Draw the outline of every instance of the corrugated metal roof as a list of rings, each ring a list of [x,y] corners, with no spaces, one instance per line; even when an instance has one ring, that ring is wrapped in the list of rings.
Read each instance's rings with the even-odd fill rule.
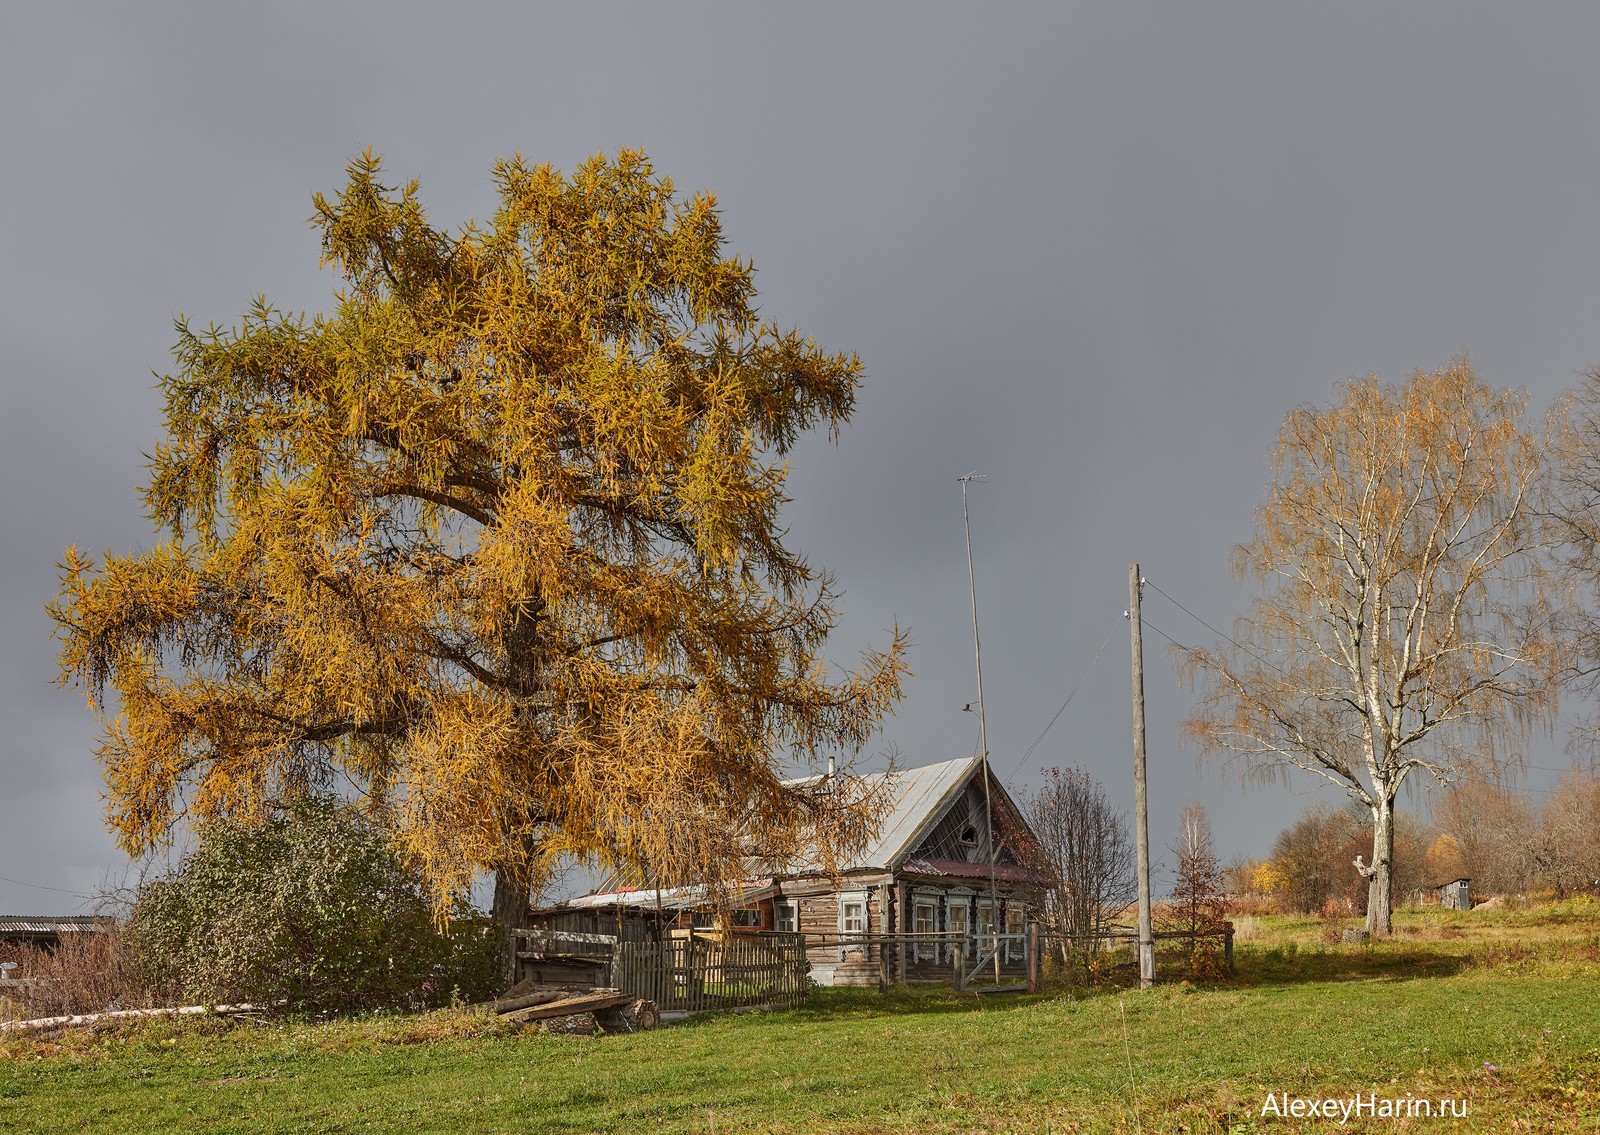
[[[858,856],[838,865],[841,872],[894,869],[913,851],[982,763],[982,757],[976,755],[913,768],[862,774],[862,778],[873,789],[888,779],[890,804],[876,835]],[[708,893],[701,887],[599,892],[570,899],[551,909],[593,908],[617,905],[678,909],[700,906],[708,901]],[[739,902],[757,901],[773,885],[770,878],[749,883],[741,892]],[[794,863],[778,874],[791,876],[816,874],[820,869],[816,864]],[[785,782],[792,786],[817,785],[823,778],[815,776]]]
[[[0,915],[0,934],[56,934],[94,931],[108,924],[110,920],[91,915],[51,916]]]
[[[889,777],[890,806],[880,825],[878,833],[856,857],[839,865],[840,872],[894,869],[906,855],[910,854],[982,762],[981,756],[974,756],[885,773],[863,773],[861,779],[874,789]],[[795,863],[788,868],[787,874],[810,874],[820,869],[815,863]],[[794,786],[817,784],[822,778],[811,777],[788,782]]]
[[[992,867],[986,862],[971,862],[940,858],[915,858],[906,860],[902,865],[903,870],[912,874],[936,877],[948,877],[988,879],[993,872],[993,877],[999,880],[1015,882],[1041,882],[1040,872],[1024,865],[1012,864],[996,864]]]
[[[888,870],[897,867],[902,859],[912,851],[982,762],[979,755],[887,773],[873,775],[880,779],[889,775],[893,803],[879,830],[879,835],[852,861],[842,866],[842,870]]]
[[[705,887],[691,886],[686,887],[597,892],[569,899],[549,909],[584,909],[623,906],[651,908],[658,906],[673,910],[699,907],[710,902],[709,891]],[[772,885],[772,879],[762,879],[747,884],[739,889],[736,902],[747,903],[762,898]]]

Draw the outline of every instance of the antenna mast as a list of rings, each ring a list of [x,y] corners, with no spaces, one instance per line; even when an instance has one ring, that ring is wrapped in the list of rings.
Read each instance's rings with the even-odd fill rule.
[[[968,501],[968,486],[972,481],[984,482],[987,478],[974,471],[957,478],[962,487],[963,513],[969,574],[969,591],[972,613],[980,731],[980,751],[984,790],[985,814],[989,859],[991,941],[995,948],[996,982],[999,978],[998,937],[1000,926],[996,880],[996,855],[990,781],[989,753],[986,732],[986,715],[981,664],[981,646],[976,598]]]

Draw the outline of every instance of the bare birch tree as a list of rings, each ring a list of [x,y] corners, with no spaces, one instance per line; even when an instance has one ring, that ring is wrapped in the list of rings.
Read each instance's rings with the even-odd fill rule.
[[[1409,775],[1420,771],[1445,784],[1477,762],[1497,760],[1497,741],[1553,711],[1561,660],[1540,565],[1540,503],[1547,481],[1549,431],[1525,423],[1525,396],[1484,386],[1464,357],[1431,374],[1419,371],[1403,386],[1385,385],[1375,376],[1346,383],[1335,406],[1299,409],[1286,418],[1273,454],[1274,475],[1266,503],[1256,511],[1256,538],[1235,550],[1235,571],[1263,589],[1229,643],[1180,652],[1180,667],[1202,696],[1188,729],[1210,755],[1226,757],[1248,777],[1278,778],[1296,769],[1324,778],[1358,802],[1372,818],[1372,862],[1354,864],[1369,885],[1368,929],[1379,936],[1391,932],[1395,798]]]
[[[1564,404],[1554,464],[1556,493],[1549,517],[1559,543],[1562,578],[1569,588],[1564,607],[1564,620],[1573,649],[1566,680],[1574,690],[1591,698],[1600,692],[1600,367],[1592,368]],[[1594,752],[1600,739],[1600,723],[1591,718],[1576,729],[1571,740],[1580,751]]]
[[[1083,940],[1089,953],[1097,950],[1100,932],[1136,898],[1135,853],[1126,815],[1107,800],[1103,786],[1079,768],[1044,770],[1044,786],[1024,799],[1021,806],[1036,839],[1033,848],[1038,865],[1049,877],[1055,930],[1075,940]]]

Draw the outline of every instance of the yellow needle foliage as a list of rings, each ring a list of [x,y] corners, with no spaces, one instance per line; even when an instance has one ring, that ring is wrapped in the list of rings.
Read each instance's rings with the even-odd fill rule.
[[[783,544],[784,454],[805,430],[825,424],[833,437],[852,411],[861,362],[757,318],[751,265],[727,254],[713,196],[680,197],[641,153],[592,158],[569,175],[517,159],[496,164],[497,213],[452,235],[429,225],[414,184],[386,188],[375,154],[356,159],[337,198],[314,197],[324,259],[343,275],[329,314],[296,318],[259,301],[237,328],[196,331],[179,321],[175,372],[163,379],[167,435],[151,457],[146,509],[171,539],[143,553],[93,563],[69,548],[56,603],[62,683],[81,682],[106,726],[100,747],[111,827],[131,854],[153,847],[183,821],[262,816],[308,790],[360,790],[429,878],[441,909],[481,871],[494,870],[526,887],[566,855],[665,883],[725,885],[752,868],[747,856],[814,856],[827,865],[865,841],[875,802],[847,777],[826,793],[796,791],[780,781],[781,758],[859,749],[901,694],[903,636],[849,674],[829,675],[820,653],[836,617],[833,581]]]

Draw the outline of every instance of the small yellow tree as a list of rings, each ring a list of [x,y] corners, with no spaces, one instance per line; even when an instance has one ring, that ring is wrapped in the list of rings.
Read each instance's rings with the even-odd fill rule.
[[[1288,877],[1280,866],[1274,861],[1269,859],[1261,861],[1252,874],[1250,882],[1253,889],[1262,895],[1271,896],[1284,892],[1288,887]]]
[[[1429,847],[1424,857],[1425,877],[1427,884],[1436,886],[1463,877],[1467,874],[1466,860],[1459,843],[1451,834],[1445,833],[1438,836]]]
[[[1377,935],[1391,932],[1395,797],[1408,775],[1421,770],[1444,782],[1487,754],[1508,728],[1524,728],[1553,707],[1561,661],[1538,558],[1542,542],[1538,502],[1545,484],[1548,432],[1523,423],[1524,398],[1484,386],[1463,358],[1440,371],[1416,374],[1404,386],[1383,385],[1375,376],[1345,385],[1339,402],[1326,409],[1299,409],[1285,420],[1274,455],[1275,477],[1251,542],[1236,549],[1235,570],[1258,581],[1263,592],[1229,644],[1183,652],[1180,662],[1203,696],[1188,729],[1211,752],[1238,760],[1246,774],[1276,776],[1295,768],[1326,779],[1358,801],[1372,815],[1372,862],[1354,865],[1369,880],[1368,928]]]
[[[852,674],[829,675],[820,652],[836,617],[834,581],[783,544],[784,454],[805,430],[849,420],[861,363],[757,318],[750,264],[726,255],[715,199],[679,196],[638,152],[587,161],[570,176],[517,159],[497,164],[498,212],[453,234],[429,225],[414,185],[388,189],[370,151],[355,162],[337,199],[314,198],[324,257],[344,278],[329,315],[292,318],[259,301],[237,329],[196,332],[180,320],[175,372],[163,379],[167,437],[154,449],[145,505],[170,541],[98,566],[69,548],[57,603],[62,682],[81,681],[107,725],[101,746],[111,826],[129,853],[151,848],[184,818],[263,817],[288,800],[327,786],[363,793],[426,874],[441,909],[481,871],[496,872],[495,916],[513,925],[541,874],[566,855],[669,883],[724,884],[747,869],[755,832],[770,855],[839,855],[865,840],[873,803],[845,777],[828,793],[791,791],[779,777],[783,754],[859,749],[900,694],[902,636]]]

